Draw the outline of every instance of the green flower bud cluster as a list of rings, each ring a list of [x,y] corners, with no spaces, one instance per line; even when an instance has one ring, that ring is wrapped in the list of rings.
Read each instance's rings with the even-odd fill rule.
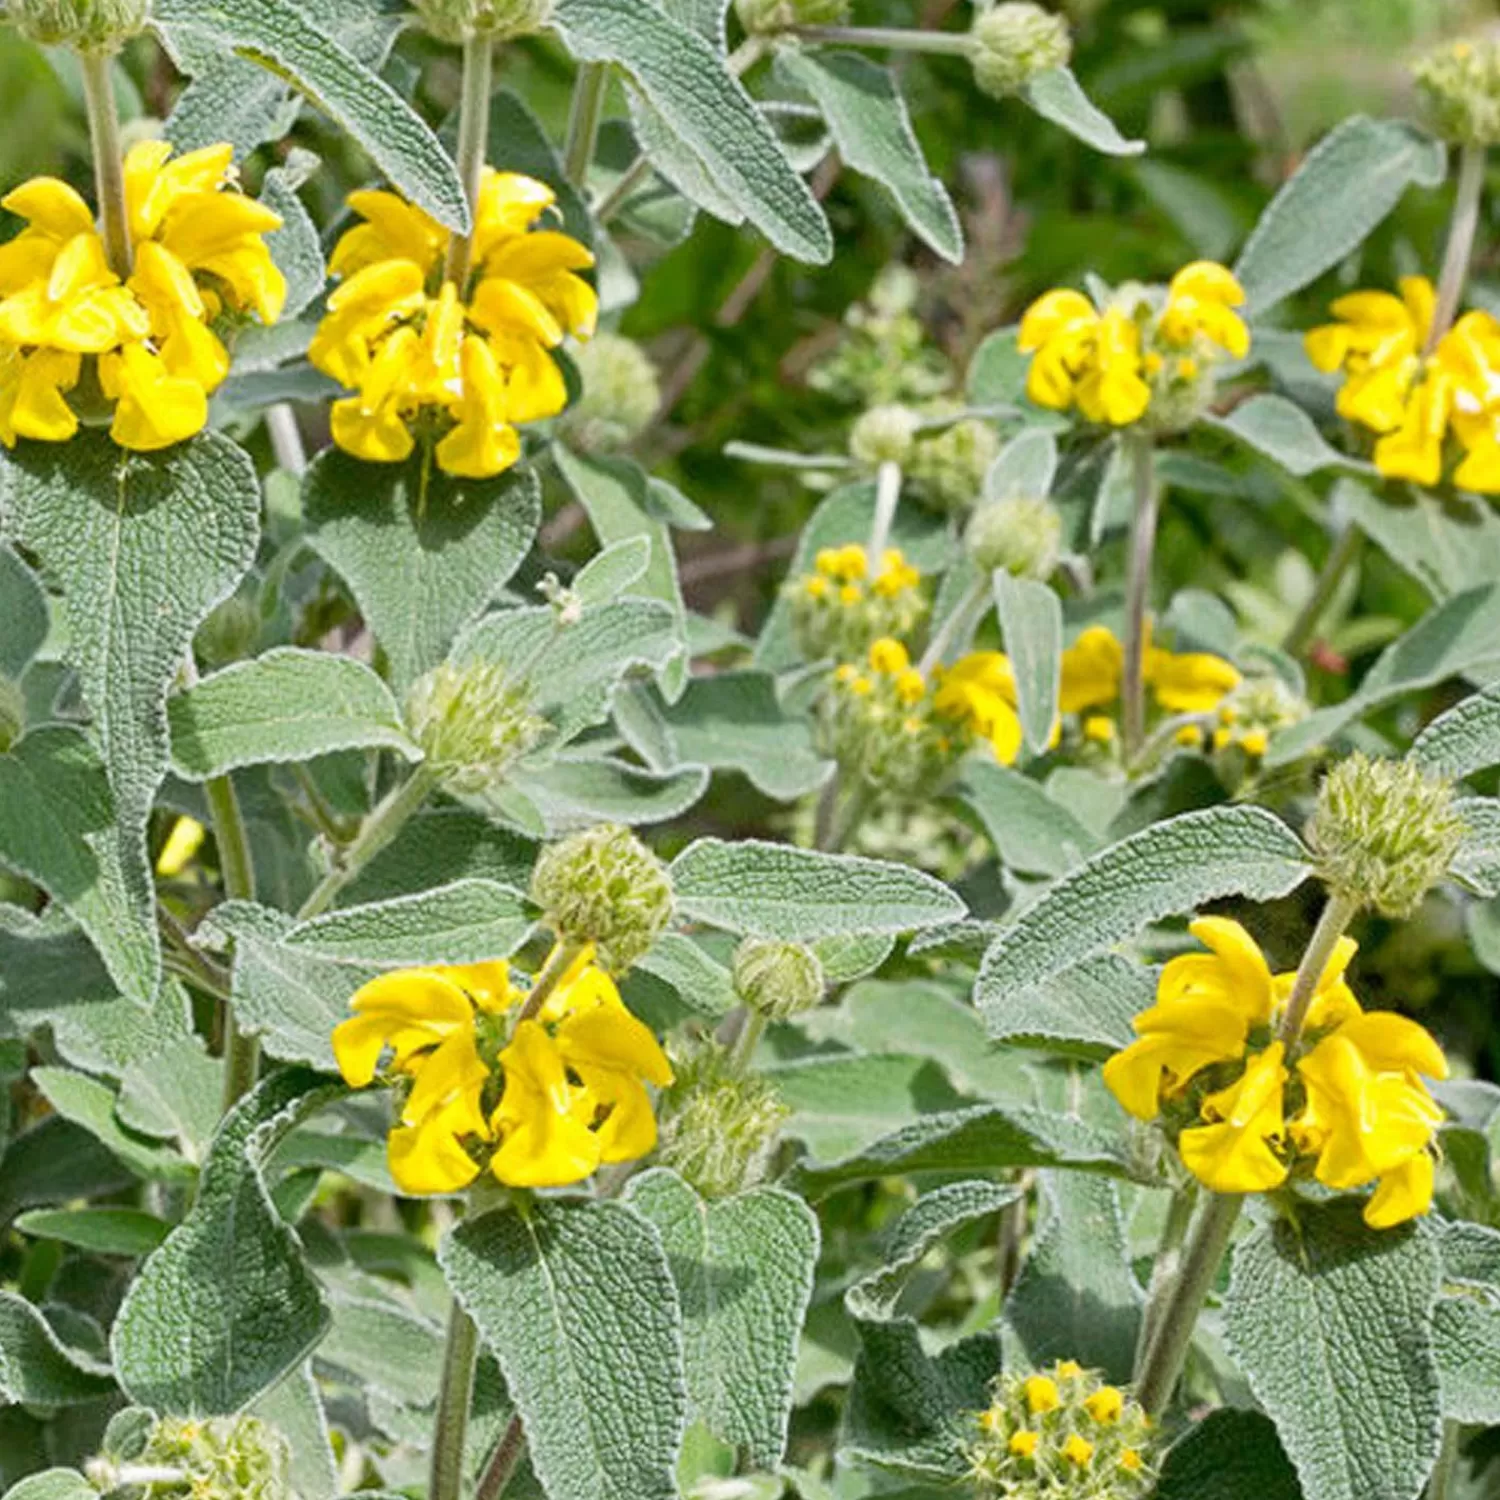
[[[752,35],[774,35],[799,26],[843,24],[849,18],[849,0],[735,0],[736,12],[746,31]]]
[[[1431,888],[1446,875],[1464,837],[1465,824],[1450,781],[1428,775],[1413,762],[1376,759],[1357,752],[1331,769],[1321,785],[1317,806],[1307,831],[1307,840],[1317,858],[1319,875],[1335,894],[1395,919],[1411,916]]]
[[[151,14],[151,0],[11,0],[8,16],[25,36],[41,45],[63,45],[79,52],[112,52],[144,30]]]
[[[845,330],[837,348],[809,371],[809,384],[837,400],[866,407],[920,402],[939,395],[951,387],[951,375],[940,353],[928,343],[926,332],[915,312],[919,283],[915,273],[902,264],[891,264],[877,276],[866,302],[853,304],[844,315]]]
[[[970,32],[970,56],[978,86],[984,92],[999,99],[1015,95],[1040,74],[1068,65],[1072,54],[1072,41],[1066,17],[1051,14],[1029,0],[1005,0],[977,16]]]
[[[263,1421],[249,1416],[207,1419],[170,1417],[154,1420],[141,1408],[130,1408],[113,1418],[104,1436],[105,1455],[88,1465],[89,1479],[103,1491],[125,1489],[145,1491],[155,1500],[294,1500],[290,1471],[291,1451],[283,1435]]]
[[[615,975],[625,972],[650,949],[673,916],[674,894],[666,866],[626,827],[604,824],[574,835],[544,849],[533,872],[531,898],[542,908],[545,922],[564,940],[594,944],[600,964]]]
[[[1153,1438],[1151,1423],[1138,1404],[1095,1372],[1082,1369],[1075,1361],[1062,1361],[1037,1374],[1007,1373],[995,1379],[991,1406],[974,1417],[975,1436],[967,1447],[970,1480],[980,1495],[1005,1500],[1136,1500],[1150,1493],[1156,1480],[1151,1461]]]
[[[426,30],[441,40],[459,45],[473,37],[488,37],[501,42],[540,32],[550,25],[555,7],[555,0],[414,0]]]
[[[965,531],[965,544],[969,557],[984,574],[1002,570],[1017,577],[1046,581],[1055,571],[1061,555],[1062,519],[1056,507],[1045,497],[1017,496],[985,503],[975,510]]]
[[[1273,676],[1246,677],[1223,701],[1217,712],[1218,724],[1213,733],[1213,749],[1219,752],[1234,749],[1254,760],[1264,757],[1274,735],[1307,717],[1310,710],[1306,701],[1291,691],[1280,678]]]
[[[445,787],[456,793],[474,795],[500,784],[512,766],[546,736],[552,725],[532,712],[533,692],[529,683],[513,681],[505,664],[478,660],[460,664],[444,663],[417,681],[407,699],[407,720],[413,737],[422,749],[429,766],[439,774]]]
[[[1500,143],[1500,41],[1488,38],[1477,42],[1461,41],[1441,46],[1417,63],[1413,74],[1428,104],[1440,134],[1455,144],[1485,146]]]
[[[23,735],[26,725],[26,703],[21,685],[0,673],[0,753],[5,753]]]
[[[970,418],[960,420],[933,434],[919,437],[907,464],[907,474],[916,497],[937,511],[947,514],[963,513],[974,505],[982,493],[985,479],[1000,450],[998,435],[989,423]]]
[[[661,393],[657,370],[643,349],[632,340],[604,332],[591,339],[574,357],[583,384],[583,396],[567,413],[560,427],[569,444],[587,454],[610,453],[624,449],[645,430],[660,407]]]
[[[741,942],[733,957],[732,971],[735,990],[748,1008],[772,1021],[784,1022],[821,1004],[826,988],[824,972],[816,954],[804,945],[772,938],[752,937]]]
[[[860,659],[875,641],[885,637],[909,638],[927,613],[928,603],[921,589],[921,575],[897,549],[888,550],[874,579],[869,578],[866,550],[856,543],[845,547],[824,549],[816,555],[814,572],[790,581],[785,590],[790,606],[794,636],[805,661]]]
[[[865,412],[854,425],[849,438],[849,453],[860,463],[874,468],[888,462],[904,465],[911,459],[921,419],[915,412],[904,406],[893,404],[873,408]]]
[[[781,1126],[791,1113],[769,1081],[739,1072],[729,1050],[711,1042],[700,1042],[671,1057],[676,1080],[661,1101],[657,1163],[675,1170],[703,1196],[710,1199],[727,1198],[754,1186],[767,1176]]]

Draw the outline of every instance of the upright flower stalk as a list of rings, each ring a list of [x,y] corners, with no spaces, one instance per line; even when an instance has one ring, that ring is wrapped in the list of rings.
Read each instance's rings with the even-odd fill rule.
[[[494,42],[488,33],[471,35],[464,43],[462,85],[457,164],[470,212],[472,226],[468,235],[453,235],[448,243],[444,279],[462,289],[470,274],[481,185],[485,163],[492,91]]]
[[[79,52],[105,249],[111,270],[123,281],[129,278],[133,269],[133,250],[127,202],[121,131],[113,81],[113,53],[104,51]]]
[[[1466,287],[1478,227],[1487,160],[1487,146],[1471,142],[1461,146],[1454,206],[1439,285],[1436,309],[1424,352],[1429,357],[1453,325]]]
[[[1127,763],[1140,752],[1145,732],[1145,684],[1149,598],[1160,506],[1160,488],[1156,472],[1154,444],[1148,434],[1139,431],[1130,437],[1134,503],[1127,581],[1125,655],[1122,712],[1122,733]]]

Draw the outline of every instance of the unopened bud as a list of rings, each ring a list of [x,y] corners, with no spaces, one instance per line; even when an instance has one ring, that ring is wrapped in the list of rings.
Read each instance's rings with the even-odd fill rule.
[[[1427,101],[1439,133],[1452,142],[1463,145],[1485,146],[1500,143],[1500,41],[1488,38],[1477,42],[1461,41],[1441,46],[1417,63],[1413,74]]]
[[[843,24],[849,17],[849,0],[735,0],[736,12],[746,31],[752,35],[773,35],[799,26]]]
[[[999,438],[990,424],[974,419],[963,419],[931,436],[920,438],[916,443],[907,467],[916,494],[934,508],[950,515],[969,510],[982,492],[985,478],[999,453]]]
[[[543,849],[535,868],[531,889],[532,899],[542,908],[545,922],[563,939],[596,945],[600,965],[613,973],[623,973],[650,949],[669,922],[673,911],[673,890],[667,869],[630,829],[616,825],[600,825]]]
[[[823,968],[815,953],[803,945],[771,938],[751,937],[741,942],[734,955],[732,969],[734,988],[747,1007],[773,1021],[785,1021],[817,1006],[823,999],[825,988]]]
[[[607,333],[598,335],[580,348],[574,357],[582,381],[583,395],[562,419],[561,430],[572,446],[588,454],[616,452],[627,447],[649,424],[662,403],[658,371],[643,349],[630,339]]]
[[[1002,570],[1017,577],[1046,581],[1056,569],[1061,551],[1062,517],[1051,501],[1038,497],[1019,496],[986,503],[973,513],[965,534],[965,545],[972,561],[985,575]]]
[[[1040,74],[1065,66],[1071,58],[1072,40],[1066,18],[1049,13],[1028,0],[1008,0],[977,16],[970,32],[970,54],[976,81],[981,90],[998,99],[1015,95]]]
[[[551,24],[556,0],[413,0],[427,30],[442,41],[459,44],[476,37],[488,37],[494,40],[503,41],[540,32]]]
[[[1463,840],[1465,825],[1451,784],[1406,761],[1374,759],[1357,752],[1333,768],[1324,779],[1306,838],[1318,861],[1319,875],[1334,893],[1395,919],[1410,916],[1433,886],[1445,876]]]
[[[551,725],[531,710],[533,694],[529,683],[513,681],[505,664],[472,660],[463,664],[443,663],[416,682],[407,699],[407,721],[413,737],[447,788],[458,793],[476,794],[501,782],[511,767],[544,738]]]
[[[151,1485],[151,1493],[163,1500],[230,1500],[292,1500],[290,1448],[279,1432],[254,1416],[209,1419],[163,1418],[157,1423],[135,1465],[141,1473],[177,1471],[183,1477],[176,1483],[159,1480]]]
[[[675,1081],[662,1100],[657,1162],[676,1171],[706,1199],[728,1198],[755,1185],[766,1177],[780,1128],[790,1113],[768,1081],[737,1069],[728,1049],[706,1042],[672,1058]]]
[[[143,31],[151,15],[151,0],[10,0],[9,17],[28,39],[44,45],[62,45],[79,52],[112,52]]]
[[[849,447],[851,455],[861,463],[874,467],[890,462],[904,465],[911,457],[919,424],[919,416],[908,408],[896,404],[872,408],[861,416],[851,432]]]
[[[21,738],[26,726],[26,706],[24,694],[19,684],[0,674],[0,754],[8,751],[15,742]]]

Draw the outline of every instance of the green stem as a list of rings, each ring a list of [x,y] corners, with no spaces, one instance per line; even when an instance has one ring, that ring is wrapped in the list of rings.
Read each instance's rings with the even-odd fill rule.
[[[566,972],[584,950],[586,944],[570,939],[564,939],[559,941],[529,991],[526,1003],[518,1018],[518,1022],[534,1019],[538,1015]]]
[[[1436,1463],[1425,1493],[1425,1500],[1452,1500],[1458,1475],[1462,1427],[1457,1421],[1448,1420],[1443,1423],[1441,1444]]]
[[[499,1500],[513,1475],[525,1446],[524,1426],[519,1415],[512,1417],[500,1442],[490,1459],[475,1491],[475,1500]]]
[[[587,63],[580,68],[575,84],[565,149],[564,168],[568,180],[581,191],[585,190],[587,174],[594,156],[610,76],[608,67],[601,63]]]
[[[123,155],[120,126],[113,81],[113,54],[102,52],[79,53],[81,65],[105,249],[111,267],[123,281],[130,276],[133,266],[133,255],[125,187]]]
[[[476,216],[487,149],[493,76],[494,43],[488,35],[469,38],[464,47],[457,166],[471,212],[471,220]],[[471,222],[471,234],[451,236],[444,275],[457,286],[461,298],[465,293],[472,264],[473,235]]]
[[[989,601],[992,584],[989,576],[981,575],[968,588],[934,634],[919,663],[919,669],[925,677],[943,663],[950,649],[957,642],[966,640],[982,618]]]
[[[1160,503],[1160,490],[1156,475],[1153,444],[1149,436],[1137,433],[1131,439],[1135,504],[1131,536],[1126,605],[1126,631],[1122,718],[1124,754],[1128,762],[1137,756],[1144,740],[1145,714],[1145,690],[1144,673],[1151,578]]]
[[[876,502],[867,549],[867,558],[870,577],[873,582],[881,570],[883,556],[887,548],[901,494],[903,475],[901,464],[888,460],[881,463],[877,472]]]
[[[838,852],[844,849],[863,821],[873,799],[873,792],[865,782],[859,781],[848,790],[836,815],[832,819],[824,839],[818,843],[818,848],[827,852]]]
[[[968,55],[973,49],[968,34],[949,33],[893,28],[873,28],[838,26],[802,26],[791,29],[791,34],[805,42],[852,46],[901,51],[955,55]]]
[[[1349,568],[1359,556],[1363,545],[1363,532],[1351,522],[1340,535],[1328,557],[1309,597],[1296,617],[1283,642],[1283,649],[1288,655],[1298,656],[1304,651]]]
[[[386,797],[364,821],[357,836],[337,867],[328,873],[299,910],[297,920],[303,921],[326,912],[344,889],[365,866],[392,841],[411,816],[419,810],[438,785],[439,775],[425,764],[418,766],[406,780]]]
[[[748,1071],[757,1048],[767,1028],[768,1019],[763,1012],[747,1008],[744,1023],[735,1042],[730,1064],[735,1072],[742,1074]]]
[[[632,163],[601,202],[595,212],[595,218],[601,225],[609,223],[620,211],[632,195],[650,175],[652,168],[648,158],[643,155]]]
[[[1142,1315],[1134,1361],[1135,1379],[1141,1374],[1161,1307],[1180,1271],[1183,1247],[1199,1197],[1196,1183],[1189,1181],[1178,1187],[1172,1196],[1153,1268],[1146,1304]]]
[[[230,775],[211,779],[204,785],[218,848],[225,893],[229,900],[254,901],[255,877],[252,854],[240,804]],[[231,1005],[221,1000],[224,1070],[221,1100],[223,1113],[227,1113],[255,1084],[259,1063],[259,1040],[239,1029]]]
[[[1331,892],[1299,966],[1291,993],[1287,1000],[1278,1034],[1280,1040],[1290,1049],[1300,1037],[1307,1013],[1323,973],[1340,939],[1358,910],[1358,902],[1347,896]]]
[[[460,1500],[465,1468],[465,1448],[478,1350],[477,1328],[456,1299],[452,1303],[447,1330],[442,1376],[430,1455],[428,1500]]]
[[[1487,160],[1486,146],[1467,144],[1461,148],[1454,205],[1433,320],[1424,352],[1430,355],[1453,325],[1467,281],[1478,227]]]

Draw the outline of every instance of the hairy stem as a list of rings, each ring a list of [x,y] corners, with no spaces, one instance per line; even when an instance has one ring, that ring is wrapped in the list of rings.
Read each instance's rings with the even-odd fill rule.
[[[1145,692],[1144,671],[1148,623],[1147,616],[1160,501],[1152,440],[1144,434],[1136,434],[1131,440],[1135,502],[1127,582],[1125,659],[1123,691],[1123,748],[1127,761],[1138,755],[1144,738],[1145,716]]]
[[[1183,1257],[1183,1248],[1199,1196],[1196,1184],[1190,1181],[1178,1187],[1173,1193],[1153,1267],[1146,1305],[1142,1314],[1134,1362],[1136,1379],[1140,1376],[1156,1325],[1156,1319],[1170,1287],[1180,1273]]]
[[[755,1052],[767,1028],[768,1018],[759,1011],[747,1009],[743,1024],[736,1039],[730,1065],[736,1073],[743,1074],[749,1070]]]
[[[1312,592],[1293,622],[1283,642],[1283,650],[1290,655],[1300,655],[1306,648],[1349,569],[1357,559],[1363,547],[1363,533],[1351,522],[1339,536],[1315,584]]]
[[[1462,1429],[1461,1424],[1450,1419],[1443,1423],[1441,1443],[1437,1460],[1425,1493],[1426,1500],[1452,1500],[1458,1475]]]
[[[1482,145],[1468,144],[1461,148],[1455,199],[1432,325],[1424,353],[1431,354],[1452,326],[1458,311],[1468,277],[1479,221],[1488,150]]]
[[[582,191],[586,186],[586,178],[594,156],[610,76],[607,65],[600,63],[586,63],[580,69],[575,84],[565,148],[564,166],[567,179]]]
[[[879,574],[900,499],[903,476],[901,464],[888,460],[881,463],[878,470],[875,508],[867,549],[868,568],[872,581]]]
[[[462,1492],[466,1440],[478,1350],[478,1335],[474,1324],[456,1299],[452,1303],[447,1330],[441,1383],[430,1455],[428,1500],[458,1500]]]
[[[1292,991],[1287,1001],[1278,1034],[1289,1050],[1300,1036],[1309,1007],[1325,968],[1346,928],[1358,910],[1358,903],[1346,896],[1330,894],[1297,972]]]
[[[305,474],[308,464],[306,450],[294,409],[290,403],[280,401],[266,410],[265,423],[277,465],[281,469],[299,478]]]
[[[524,1006],[518,1018],[518,1022],[535,1019],[567,971],[588,945],[574,940],[565,939],[558,942],[531,988]]]
[[[520,1415],[512,1417],[500,1441],[486,1466],[475,1491],[475,1500],[499,1500],[513,1475],[525,1446],[524,1429]]]
[[[80,56],[104,244],[110,266],[122,281],[130,276],[133,266],[133,252],[126,197],[121,133],[113,81],[113,54],[101,52],[84,52]]]
[[[231,777],[227,775],[209,780],[204,786],[218,847],[226,897],[231,900],[252,901],[255,895],[255,872],[245,822]],[[259,1040],[239,1030],[230,1004],[220,1000],[221,1031],[224,1041],[224,1073],[221,1099],[222,1113],[227,1113],[255,1085],[259,1064]]]
[[[792,34],[806,42],[854,46],[888,50],[955,55],[968,55],[972,50],[972,44],[967,34],[895,28],[875,28],[813,25],[794,28]]]
[[[493,75],[493,40],[487,36],[476,36],[466,41],[464,48],[457,165],[471,213],[471,232],[467,235],[453,235],[450,240],[444,275],[446,280],[455,283],[463,298],[472,265],[473,239],[473,219],[476,214],[487,148]]]
[[[989,577],[981,575],[968,589],[935,632],[919,663],[919,669],[925,677],[943,663],[949,651],[955,644],[966,640],[982,618],[988,604],[992,585]]]

